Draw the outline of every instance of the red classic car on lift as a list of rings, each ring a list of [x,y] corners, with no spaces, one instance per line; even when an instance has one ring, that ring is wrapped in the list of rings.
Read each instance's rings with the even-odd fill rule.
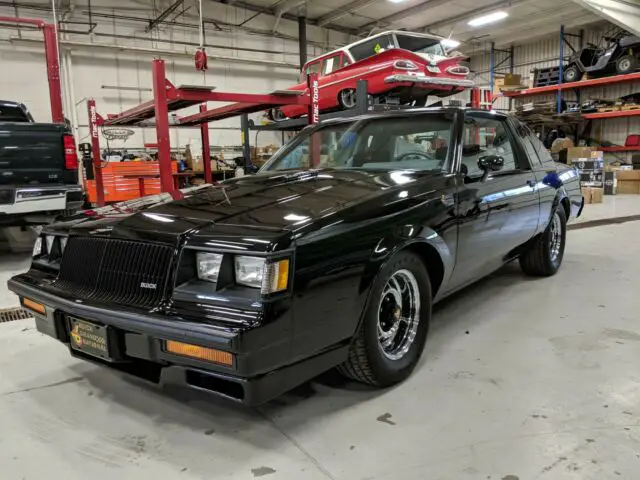
[[[307,74],[315,73],[319,74],[319,107],[322,112],[340,109],[349,109],[355,107],[355,93],[357,80],[367,80],[367,92],[381,104],[390,99],[405,103],[424,105],[428,95],[448,96],[473,86],[473,82],[465,77],[471,72],[465,62],[466,58],[460,54],[448,55],[442,43],[443,38],[438,36],[400,31],[389,31],[362,40],[314,59],[305,64],[301,73],[301,82],[288,90],[307,90]],[[269,117],[274,121],[306,115],[306,107],[302,105],[291,105],[269,110]]]

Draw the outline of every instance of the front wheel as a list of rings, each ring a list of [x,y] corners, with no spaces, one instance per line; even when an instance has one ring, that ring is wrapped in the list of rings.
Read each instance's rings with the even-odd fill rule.
[[[577,66],[574,64],[567,67],[564,72],[564,82],[574,82],[578,81],[582,78],[583,74]]]
[[[340,92],[338,96],[338,101],[341,108],[345,110],[349,110],[355,108],[357,102],[356,91],[355,89],[345,89]]]
[[[567,220],[565,211],[562,205],[558,205],[554,212],[550,222],[544,232],[534,239],[532,244],[527,251],[520,256],[520,264],[524,273],[533,276],[552,276],[558,271],[562,263],[566,241],[567,226],[566,225]]]
[[[351,379],[379,387],[391,386],[407,378],[415,367],[424,348],[431,316],[431,287],[429,277],[423,262],[418,256],[410,252],[399,252],[381,270],[374,283],[364,313],[360,327],[352,343],[347,361],[338,367],[340,372]]]
[[[616,61],[616,67],[617,73],[621,74],[634,73],[638,68],[638,59],[633,55],[625,55],[621,57]]]

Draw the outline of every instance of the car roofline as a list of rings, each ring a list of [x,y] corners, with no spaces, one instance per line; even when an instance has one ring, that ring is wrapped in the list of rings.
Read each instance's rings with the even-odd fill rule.
[[[310,125],[306,128],[311,128],[335,125],[339,124],[371,119],[379,119],[383,118],[409,116],[419,114],[436,113],[465,112],[490,113],[501,118],[507,118],[509,115],[503,112],[499,112],[494,110],[487,110],[478,108],[458,106],[448,106],[444,107],[416,107],[412,108],[377,111],[373,110],[363,114],[356,115],[333,119],[326,120],[314,125]]]
[[[443,40],[445,37],[433,34],[414,32],[410,32],[399,30],[388,30],[365,38],[333,50],[309,60],[304,64],[303,68],[310,64],[331,56],[341,52],[346,53],[352,47],[370,40],[374,38],[386,35],[394,35],[399,34],[423,38],[429,38],[435,40]]]

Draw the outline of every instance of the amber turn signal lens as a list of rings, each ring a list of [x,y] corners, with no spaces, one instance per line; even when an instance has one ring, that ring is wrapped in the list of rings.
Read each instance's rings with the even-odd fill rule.
[[[36,302],[27,298],[23,297],[22,302],[23,307],[25,307],[31,310],[46,316],[46,307],[42,304]]]
[[[230,353],[195,345],[175,341],[167,340],[165,344],[165,349],[167,352],[182,356],[203,360],[229,366],[233,366],[233,355]]]

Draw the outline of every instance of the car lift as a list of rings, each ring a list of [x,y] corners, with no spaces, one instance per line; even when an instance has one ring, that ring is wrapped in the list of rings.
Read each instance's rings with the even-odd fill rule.
[[[214,92],[215,87],[197,86],[175,86],[166,79],[164,59],[154,59],[152,63],[153,94],[154,99],[115,115],[108,115],[106,119],[97,113],[95,99],[88,100],[89,129],[91,137],[98,206],[104,206],[104,186],[100,166],[102,162],[98,133],[98,126],[115,126],[144,127],[143,122],[155,117],[161,190],[172,194],[175,190],[171,167],[169,124],[169,112],[200,104],[199,113],[179,118],[177,123],[170,127],[189,127],[200,126],[202,138],[205,181],[210,184],[212,180],[210,162],[207,154],[210,150],[207,124],[213,121],[243,115],[243,125],[248,125],[247,114],[262,111],[272,107],[295,104],[308,106],[308,114],[304,121],[308,124],[315,124],[320,120],[318,101],[318,78],[316,74],[309,75],[307,82],[311,95],[298,92],[280,90],[267,94],[255,94],[220,92]],[[209,110],[205,104],[209,102],[237,102]],[[249,139],[246,134],[245,142]]]
[[[52,120],[53,123],[64,123],[64,119],[60,78],[60,72],[58,48],[55,25],[46,23],[43,20],[36,19],[0,16],[0,23],[14,23],[19,24],[32,25],[43,31],[44,39],[44,46],[47,69],[47,76],[49,88],[50,103]]]

